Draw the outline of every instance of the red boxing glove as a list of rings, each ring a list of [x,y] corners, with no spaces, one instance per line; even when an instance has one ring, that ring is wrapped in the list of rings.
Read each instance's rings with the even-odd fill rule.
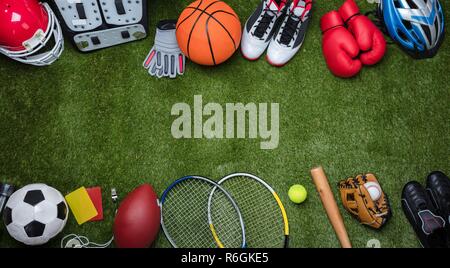
[[[323,54],[329,69],[335,76],[346,78],[354,76],[359,73],[362,67],[361,61],[357,58],[360,50],[356,41],[352,34],[346,29],[342,20],[338,12],[336,11],[331,11],[323,16],[321,19],[321,28],[323,36],[322,41],[322,46]]]
[[[386,41],[383,34],[368,17],[361,15],[358,7],[354,0],[347,0],[339,9],[339,13],[344,22],[348,25],[348,29],[354,36],[358,44],[361,51],[360,60],[365,65],[373,65],[379,62],[384,56],[386,49]]]

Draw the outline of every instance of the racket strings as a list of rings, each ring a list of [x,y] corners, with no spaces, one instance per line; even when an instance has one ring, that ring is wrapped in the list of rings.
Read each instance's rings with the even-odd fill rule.
[[[214,247],[214,241],[211,236],[209,229],[207,218],[208,214],[202,205],[207,201],[207,194],[211,187],[205,183],[197,180],[191,180],[182,182],[174,187],[167,196],[165,203],[163,212],[165,226],[175,243],[180,246],[189,245],[193,247]]]
[[[211,213],[211,219],[214,224],[216,232],[218,237],[225,246],[226,247],[241,247],[242,243],[242,229],[240,223],[240,219],[237,215],[232,217],[228,216],[237,213],[235,209],[227,199],[226,195],[221,191],[215,191],[212,198]]]
[[[266,187],[256,180],[246,177],[235,177],[226,181],[221,185],[232,195],[239,207],[243,216],[246,229],[246,238],[248,247],[284,247],[284,223],[280,208],[273,195]]]
[[[208,212],[208,199],[215,185],[202,180],[194,179],[190,179],[181,182],[174,186],[170,191],[167,196],[163,206],[163,214],[164,226],[167,231],[166,235],[179,247],[196,248],[211,248],[218,247],[218,244],[214,237],[209,225]],[[226,247],[242,247],[243,239],[240,217],[236,208],[231,201],[223,191],[218,189],[214,192],[213,201],[211,209],[211,219],[220,242]]]

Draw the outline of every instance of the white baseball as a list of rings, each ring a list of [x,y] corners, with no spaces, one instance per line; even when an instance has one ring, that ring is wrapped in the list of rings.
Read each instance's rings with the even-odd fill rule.
[[[374,182],[369,182],[365,184],[364,185],[368,191],[373,201],[378,201],[381,197],[382,191],[381,187],[378,183]]]

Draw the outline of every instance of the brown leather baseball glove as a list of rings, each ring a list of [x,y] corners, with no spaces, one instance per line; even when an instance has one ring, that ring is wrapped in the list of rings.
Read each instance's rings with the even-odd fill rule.
[[[338,185],[340,192],[343,205],[349,213],[355,217],[358,221],[373,228],[378,229],[384,226],[392,215],[392,213],[387,196],[383,191],[375,175],[371,174],[364,175],[359,175],[355,178],[351,178],[341,181]]]

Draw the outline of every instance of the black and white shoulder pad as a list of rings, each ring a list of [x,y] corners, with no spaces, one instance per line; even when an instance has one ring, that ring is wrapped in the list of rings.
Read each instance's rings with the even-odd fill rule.
[[[147,35],[147,0],[56,0],[50,1],[66,34],[80,51],[87,52],[109,47],[145,38]]]

